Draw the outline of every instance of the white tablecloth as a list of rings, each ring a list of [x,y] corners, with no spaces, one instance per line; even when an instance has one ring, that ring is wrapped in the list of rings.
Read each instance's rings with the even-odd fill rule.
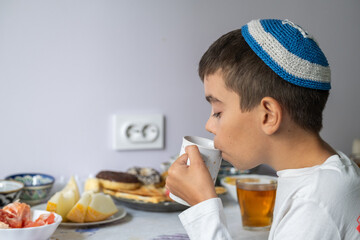
[[[166,213],[154,212],[149,212],[131,209],[132,208],[123,207],[127,213],[126,217],[115,222],[105,225],[92,226],[87,228],[65,227],[60,226],[49,240],[83,240],[87,239],[92,240],[173,240],[179,240],[188,239],[185,231],[178,217],[179,212]],[[225,214],[227,219],[229,230],[234,240],[240,239],[255,240],[265,240],[268,236],[268,232],[261,232],[247,231],[242,228],[241,222],[240,209],[236,202],[231,199],[226,193],[225,195],[221,197],[223,201]]]

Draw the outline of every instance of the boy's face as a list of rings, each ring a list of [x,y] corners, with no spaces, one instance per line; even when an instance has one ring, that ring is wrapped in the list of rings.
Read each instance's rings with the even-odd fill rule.
[[[222,157],[238,169],[249,169],[261,164],[263,159],[261,145],[262,133],[260,129],[259,118],[259,113],[257,108],[247,112],[242,112],[240,108],[240,98],[238,94],[226,87],[224,81],[221,71],[217,71],[216,73],[205,77],[204,82],[205,95],[207,100],[211,105],[212,109],[211,114],[206,124],[206,130],[214,134],[214,143],[216,148],[222,151]]]

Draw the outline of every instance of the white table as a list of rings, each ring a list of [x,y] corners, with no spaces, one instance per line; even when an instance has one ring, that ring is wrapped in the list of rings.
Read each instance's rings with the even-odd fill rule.
[[[188,239],[185,231],[178,217],[179,212],[165,213],[140,211],[125,207],[124,208],[127,213],[126,217],[115,222],[106,225],[92,226],[87,228],[59,227],[50,239],[51,240],[83,240],[87,239],[92,240],[164,240],[176,239],[177,240]],[[221,197],[223,201],[224,209],[227,220],[229,230],[234,240],[238,239],[255,240],[264,240],[268,238],[268,232],[255,232],[242,229],[240,211],[238,205],[226,194]]]

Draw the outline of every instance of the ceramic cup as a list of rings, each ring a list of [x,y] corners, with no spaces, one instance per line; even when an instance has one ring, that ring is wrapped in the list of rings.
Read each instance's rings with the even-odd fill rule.
[[[185,150],[186,146],[192,145],[196,145],[198,148],[202,158],[209,171],[213,181],[215,183],[220,167],[222,159],[220,150],[214,148],[214,144],[212,140],[200,137],[194,136],[185,136],[183,139],[181,148],[180,152],[180,156],[185,153]],[[181,204],[188,206],[190,206],[187,202],[171,193],[168,195],[175,201]],[[190,159],[189,158],[186,165],[190,165]]]

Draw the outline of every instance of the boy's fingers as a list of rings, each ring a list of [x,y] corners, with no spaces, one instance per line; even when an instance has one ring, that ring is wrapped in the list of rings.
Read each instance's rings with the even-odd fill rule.
[[[168,176],[166,179],[166,187],[167,189],[171,189],[172,183],[177,182],[177,178],[182,175],[183,169],[184,171],[184,166],[187,168],[188,153],[184,153],[175,160],[168,170]]]
[[[186,153],[183,154],[179,157],[178,158],[174,163],[182,165],[186,165],[187,163],[188,158],[188,154]]]
[[[190,161],[190,165],[195,165],[204,164],[201,155],[197,146],[195,145],[190,145],[186,147],[185,150],[189,157]]]
[[[168,174],[171,175],[176,175],[179,170],[183,168],[183,167],[187,165],[188,154],[186,153],[184,153],[175,160],[172,164],[168,170]]]

